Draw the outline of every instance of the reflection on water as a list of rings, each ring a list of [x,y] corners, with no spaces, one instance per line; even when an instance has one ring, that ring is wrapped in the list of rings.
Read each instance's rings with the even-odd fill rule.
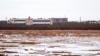
[[[100,56],[100,40],[99,36],[95,36],[87,37],[88,36],[83,37],[71,36],[73,34],[69,34],[69,36],[67,35],[68,36],[64,35],[66,36],[30,36],[32,37],[22,34],[2,34],[1,32],[0,37],[0,56],[6,55],[11,56],[18,56],[16,55],[21,56]]]

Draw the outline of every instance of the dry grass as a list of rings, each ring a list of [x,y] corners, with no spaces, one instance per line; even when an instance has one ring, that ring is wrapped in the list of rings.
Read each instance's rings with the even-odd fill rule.
[[[28,36],[65,36],[66,35],[67,36],[71,34],[74,36],[74,35],[77,36],[93,36],[91,35],[96,36],[100,36],[100,30],[0,30],[0,33],[5,34],[9,34],[7,35],[14,34],[20,34]]]
[[[38,44],[35,42],[20,42],[20,44]]]
[[[19,47],[16,45],[0,45],[0,47]]]

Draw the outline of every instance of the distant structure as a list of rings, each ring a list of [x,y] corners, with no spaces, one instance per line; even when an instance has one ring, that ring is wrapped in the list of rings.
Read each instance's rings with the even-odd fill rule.
[[[28,25],[39,24],[50,24],[51,25],[55,23],[67,23],[68,19],[69,18],[54,18],[44,19],[42,18],[34,19],[30,17],[26,18],[12,18],[9,20],[8,21],[9,23],[14,24],[24,24]]]
[[[86,23],[95,24],[100,24],[100,21],[86,21]]]
[[[53,24],[54,23],[67,23],[68,22],[68,18],[51,18]]]
[[[26,21],[26,19],[22,19],[16,18],[11,18],[12,19],[8,20],[9,23],[16,24],[20,24],[18,23],[24,24]]]
[[[32,25],[33,21],[34,20],[30,17],[29,17],[24,21],[26,21],[25,24],[28,25]]]
[[[80,23],[82,21],[80,16]]]
[[[52,20],[50,19],[33,19],[33,23],[31,24],[51,24],[52,26]]]

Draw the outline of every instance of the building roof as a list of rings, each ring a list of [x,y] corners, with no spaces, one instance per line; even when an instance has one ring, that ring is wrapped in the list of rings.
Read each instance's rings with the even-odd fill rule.
[[[50,18],[53,19],[69,19],[67,18]]]

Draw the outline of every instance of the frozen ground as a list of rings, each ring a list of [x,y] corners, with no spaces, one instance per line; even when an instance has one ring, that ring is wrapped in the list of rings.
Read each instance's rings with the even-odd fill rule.
[[[2,55],[7,56],[5,55],[12,56],[18,56],[16,55],[21,56],[65,56],[69,55],[70,56],[70,55],[83,56],[100,56],[100,37],[98,36],[84,36],[86,37],[73,36],[70,32],[70,34],[66,36],[67,35],[63,36],[30,36],[32,37],[22,34],[6,34],[0,33],[0,55]]]

